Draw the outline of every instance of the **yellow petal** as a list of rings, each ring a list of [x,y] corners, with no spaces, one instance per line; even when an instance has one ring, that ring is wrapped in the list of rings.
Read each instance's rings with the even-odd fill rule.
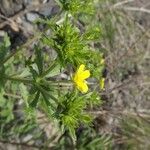
[[[80,74],[81,81],[82,80],[84,80],[90,77],[90,71],[88,70],[86,70]]]
[[[88,91],[88,87],[85,81],[83,82],[79,82],[77,86],[79,90],[83,93],[86,93]]]
[[[77,74],[79,74],[83,72],[85,68],[85,65],[81,64],[78,70],[77,69]]]

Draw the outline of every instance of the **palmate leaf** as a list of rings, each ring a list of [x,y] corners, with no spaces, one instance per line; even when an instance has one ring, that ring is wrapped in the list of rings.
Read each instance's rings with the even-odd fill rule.
[[[3,62],[6,55],[9,49],[10,45],[11,44],[8,36],[7,37],[7,33],[4,37],[4,39],[2,43],[0,43],[0,61]],[[2,64],[1,63],[1,65],[2,65]]]
[[[62,69],[60,65],[61,64],[59,64],[57,59],[56,59],[52,62],[51,63],[48,68],[44,71],[40,77],[46,77],[47,78],[52,77],[56,75],[60,74],[60,70]]]
[[[38,68],[39,74],[40,76],[43,72],[43,60],[44,62],[43,57],[43,52],[40,46],[41,45],[35,45],[35,49],[34,47],[35,51],[35,57],[36,57],[34,61],[36,64]]]
[[[1,93],[1,88],[4,87],[4,83],[5,83],[4,79],[5,73],[5,68],[3,62],[8,52],[10,45],[11,44],[8,35],[7,37],[7,33],[4,37],[4,39],[2,43],[0,43],[0,63],[1,61],[0,66],[0,91]]]
[[[5,69],[3,64],[1,67],[0,65],[0,93],[1,91],[1,90],[4,86],[5,80],[4,79],[5,73]]]
[[[36,68],[35,69],[34,65],[30,66],[29,65],[30,73],[31,73],[34,80],[36,80],[37,79],[39,75]]]
[[[80,133],[77,134],[79,134],[77,139],[76,148],[80,150],[103,150],[107,149],[108,150],[112,150],[112,140],[111,135],[101,134],[97,133],[93,128],[86,127],[88,128],[82,129],[84,130]]]
[[[46,105],[51,107],[52,110],[55,110],[55,103],[58,101],[57,98],[56,98],[52,95],[53,93],[53,91],[51,91],[47,88],[41,85],[37,84],[35,84],[36,89],[40,92],[43,98],[43,100],[46,104]]]
[[[25,64],[26,64],[27,67],[28,65],[31,74],[32,74],[33,79],[36,80],[38,76],[39,77],[41,74],[42,76],[43,70],[44,61],[42,49],[40,45],[35,45],[34,47],[35,53],[35,57],[33,61],[32,58],[33,57],[29,57]]]
[[[27,108],[29,104],[28,103],[28,95],[29,93],[26,86],[22,83],[19,85],[20,92],[23,99],[25,103],[25,104]]]
[[[102,32],[101,34],[101,30],[102,30],[100,25],[91,25],[89,26],[88,26],[84,34],[82,35],[84,39],[85,40],[91,42],[89,41],[94,41],[95,43],[95,41],[100,39]]]
[[[92,120],[92,116],[86,113],[84,109],[86,108],[87,104],[87,103],[84,96],[82,95],[80,95],[74,91],[73,91],[64,95],[61,99],[58,105],[56,112],[54,116],[58,119],[60,120],[60,124],[68,131],[73,139],[75,139],[75,129],[79,127],[80,123],[83,124],[90,124]]]
[[[35,97],[29,105],[31,107],[35,108],[37,105],[40,95],[40,91],[36,91],[38,92],[35,94]]]
[[[90,14],[90,15],[94,13],[94,7],[93,2],[94,4],[93,0],[81,0],[83,1],[79,0],[55,0],[60,6],[62,9],[69,12],[73,15],[80,14],[78,13]]]

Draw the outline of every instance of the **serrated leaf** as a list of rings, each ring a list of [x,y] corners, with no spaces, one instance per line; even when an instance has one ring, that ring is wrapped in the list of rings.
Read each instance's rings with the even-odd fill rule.
[[[91,116],[87,114],[83,114],[81,117],[81,120],[86,124],[87,124],[91,123],[92,119],[92,117]]]
[[[4,37],[4,39],[2,43],[0,43],[0,61],[3,62],[8,51],[8,49],[10,45],[10,41],[8,35],[7,37],[7,33]]]
[[[69,128],[69,133],[75,143],[76,139],[75,129],[72,127]]]
[[[36,70],[31,66],[29,66],[30,71],[33,76],[32,76],[35,81],[38,76],[39,76],[37,70]]]
[[[28,105],[28,97],[29,93],[26,86],[22,83],[19,85],[19,87],[21,95],[22,96],[24,101],[25,101],[26,106],[28,107],[29,103]]]
[[[56,60],[52,62],[51,63],[47,70],[43,72],[44,73],[40,76],[43,77],[48,77],[46,78],[52,77],[60,73],[60,66],[57,60]]]
[[[30,68],[24,68],[23,72],[19,75],[19,77],[23,77],[23,78],[27,77],[31,75],[31,73],[29,69]]]
[[[36,63],[38,68],[39,74],[40,76],[43,72],[43,52],[40,47],[41,46],[37,45],[35,47],[35,58],[36,56],[35,60],[35,64]]]
[[[57,62],[56,62],[49,68],[51,69],[47,70],[47,73],[45,77],[47,78],[55,76],[59,74],[60,74],[61,67],[59,63]]]
[[[0,65],[0,93],[1,91],[1,90],[4,86],[5,81],[4,80],[5,72],[5,68],[3,64],[1,67]]]
[[[40,91],[38,91],[35,96],[35,97],[31,103],[28,105],[34,108],[36,107],[40,96]]]

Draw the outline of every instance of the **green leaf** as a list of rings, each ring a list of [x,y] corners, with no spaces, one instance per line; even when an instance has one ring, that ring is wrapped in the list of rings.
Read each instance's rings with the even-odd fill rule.
[[[10,44],[10,39],[7,34],[5,34],[4,39],[4,46],[7,47],[5,48],[10,47],[11,43]]]
[[[94,41],[100,38],[101,34],[101,27],[98,25],[94,25],[96,26],[93,25],[91,26],[90,26],[85,30],[87,31],[83,34],[83,38],[88,41],[90,41],[94,40]]]
[[[38,91],[35,96],[35,97],[31,103],[30,102],[29,106],[35,108],[37,105],[40,95],[40,91]]]
[[[3,64],[1,67],[0,65],[0,91],[1,93],[1,89],[4,88],[5,82],[4,78],[5,76],[5,68]]]
[[[33,66],[29,66],[30,71],[34,80],[36,80],[39,75],[36,69],[33,68]]]
[[[26,106],[28,107],[29,103],[28,105],[28,97],[29,93],[26,86],[22,83],[19,85],[21,96],[22,96],[24,101],[25,101]]]
[[[36,87],[41,93],[44,99],[45,102],[49,107],[50,105],[53,110],[55,109],[54,104],[55,103],[58,101],[54,96],[51,95],[53,94],[51,94],[47,91],[41,86],[37,84],[35,85]],[[50,100],[53,100],[51,103]]]
[[[42,72],[44,73],[40,76],[42,77],[46,77],[47,78],[52,77],[61,73],[60,72],[61,67],[59,63],[58,64],[58,60],[54,60],[56,61],[53,61],[45,72]]]
[[[73,140],[76,141],[76,137],[75,130],[73,127],[69,127],[69,133]]]
[[[43,72],[43,52],[40,47],[39,45],[35,45],[34,49],[35,47],[35,55],[36,59],[35,57],[35,62],[37,65],[39,71],[39,75],[41,75]]]
[[[3,96],[5,92],[4,93],[4,89],[1,89],[0,94],[0,108],[4,106],[5,104],[5,98]]]
[[[8,51],[8,49],[10,45],[10,41],[8,35],[7,37],[7,33],[4,37],[4,39],[2,43],[0,43],[0,59],[2,63]],[[1,63],[0,65],[2,65]]]
[[[91,123],[92,119],[92,116],[91,116],[87,114],[82,114],[81,117],[82,123],[83,121],[86,125],[87,124]]]

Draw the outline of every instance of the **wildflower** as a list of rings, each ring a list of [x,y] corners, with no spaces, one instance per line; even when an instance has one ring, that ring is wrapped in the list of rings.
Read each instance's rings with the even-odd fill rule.
[[[85,65],[81,64],[83,65],[80,65],[79,69],[77,71],[74,76],[73,80],[75,83],[77,87],[82,93],[86,93],[88,90],[87,82],[84,80],[90,77],[90,71],[89,70],[85,70]]]
[[[102,78],[100,81],[100,89],[103,90],[104,88],[105,78]]]

